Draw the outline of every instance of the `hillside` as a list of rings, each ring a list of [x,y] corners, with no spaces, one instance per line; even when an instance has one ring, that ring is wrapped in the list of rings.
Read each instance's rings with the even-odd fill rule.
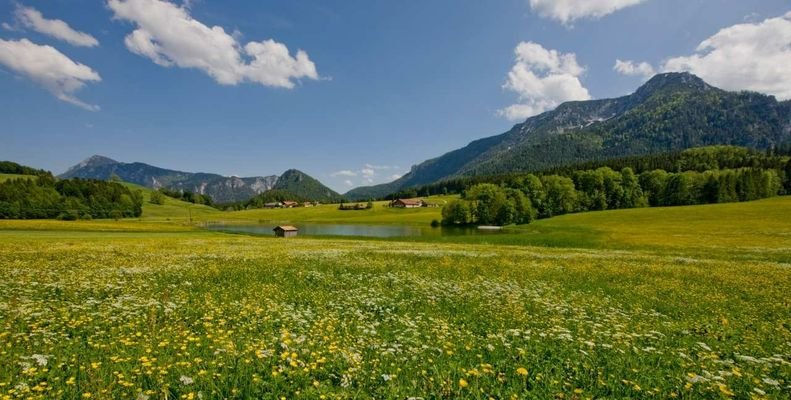
[[[115,175],[124,181],[155,189],[162,187],[174,190],[183,190],[208,195],[216,202],[228,202],[245,200],[272,188],[277,180],[277,176],[253,177],[227,177],[216,174],[206,173],[193,173],[161,168],[138,162],[128,163],[119,162],[99,155],[95,155],[74,166],[57,177],[66,179],[76,177],[106,180]]]
[[[717,144],[739,145],[759,149],[765,149],[791,143],[791,101],[779,102],[772,96],[745,92],[738,93],[721,90],[688,73],[668,73],[657,75],[632,94],[618,98],[564,103],[554,110],[530,118],[503,134],[477,140],[464,147],[414,166],[409,173],[391,183],[354,189],[345,194],[350,199],[381,197],[398,190],[458,176],[486,175],[539,170],[575,163],[625,156],[649,154]]]
[[[20,174],[14,174],[0,173],[0,183],[1,183],[8,180],[24,178],[25,179],[29,179],[34,178],[36,177],[32,175]]]
[[[127,182],[120,183],[132,190],[139,190],[142,194],[143,198],[143,202],[141,219],[150,220],[181,221],[189,221],[190,217],[194,220],[207,219],[213,216],[221,213],[221,211],[206,205],[194,204],[169,197],[164,195],[164,203],[160,205],[151,203],[150,200],[153,189]]]
[[[291,169],[284,172],[277,180],[272,189],[291,193],[301,198],[328,203],[338,202],[342,199],[341,195],[327,187],[314,178],[296,169]]]

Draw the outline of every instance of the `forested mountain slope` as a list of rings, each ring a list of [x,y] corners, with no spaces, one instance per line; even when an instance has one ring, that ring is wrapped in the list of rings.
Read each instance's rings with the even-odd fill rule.
[[[553,110],[528,119],[505,133],[475,141],[464,147],[414,166],[411,171],[396,181],[381,185],[353,189],[345,195],[352,199],[384,196],[397,190],[459,176],[485,175],[540,170],[576,163],[617,157],[665,152],[701,146],[722,144],[744,146],[757,149],[766,149],[791,142],[791,101],[779,102],[772,96],[748,92],[728,92],[709,85],[696,76],[688,73],[668,73],[655,76],[632,94],[619,98],[565,103]]]

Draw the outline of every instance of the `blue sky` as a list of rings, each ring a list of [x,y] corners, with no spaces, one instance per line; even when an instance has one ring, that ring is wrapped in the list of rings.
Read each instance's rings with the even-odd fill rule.
[[[290,1],[192,0],[159,7],[160,0],[18,0],[0,0],[0,136],[0,158],[60,172],[92,154],[102,154],[120,161],[140,161],[167,168],[244,176],[279,174],[289,168],[301,169],[342,193],[355,186],[386,182],[415,164],[484,137],[502,133],[527,116],[554,107],[559,101],[619,96],[631,92],[654,72],[689,69],[717,85],[736,90],[757,90],[785,98],[791,97],[791,5],[785,0],[505,0],[486,2],[469,0],[427,1],[316,0]],[[186,31],[167,38],[161,21],[171,21],[181,15]],[[194,27],[208,36],[190,37]],[[183,25],[167,23],[176,31]],[[225,60],[215,58],[224,49]]]

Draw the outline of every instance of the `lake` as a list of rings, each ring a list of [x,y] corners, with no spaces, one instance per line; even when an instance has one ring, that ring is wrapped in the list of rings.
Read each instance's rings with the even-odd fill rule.
[[[299,229],[299,236],[349,236],[385,238],[396,237],[437,236],[483,235],[501,234],[503,230],[483,230],[472,227],[441,227],[433,228],[429,226],[385,225],[341,224],[298,223],[293,225]],[[274,236],[273,228],[282,224],[268,223],[259,224],[210,224],[205,227],[210,230],[234,233],[240,233],[267,236]]]

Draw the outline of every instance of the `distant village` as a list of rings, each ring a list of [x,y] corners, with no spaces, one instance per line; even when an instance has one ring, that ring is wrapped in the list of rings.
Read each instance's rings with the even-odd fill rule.
[[[309,202],[311,201],[302,202],[302,203],[295,201],[290,201],[286,200],[284,201],[265,203],[263,208],[287,208],[306,207],[310,207],[319,206],[321,203],[317,201]]]
[[[422,199],[397,199],[390,201],[386,207],[395,208],[438,208],[442,206],[442,204],[437,202],[432,202]],[[274,209],[279,208],[315,207],[321,205],[321,203],[317,201],[312,201],[301,202],[285,200],[283,201],[264,203],[264,208]],[[368,203],[347,203],[341,202],[339,209],[344,210],[356,210],[369,209],[373,207],[373,203],[369,201]]]

